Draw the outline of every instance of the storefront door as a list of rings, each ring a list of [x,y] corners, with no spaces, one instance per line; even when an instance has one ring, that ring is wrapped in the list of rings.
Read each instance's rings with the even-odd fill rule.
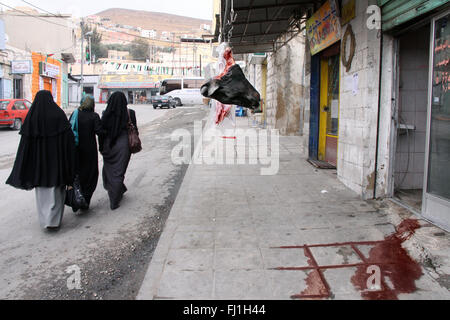
[[[337,167],[338,134],[339,126],[339,101],[340,55],[334,55],[329,57],[323,57],[321,61],[320,98],[320,114],[319,137],[319,160],[327,162]]]
[[[423,213],[424,217],[450,230],[450,62],[450,11],[446,14],[433,20],[432,27],[432,48],[430,72],[429,106],[428,115],[427,144],[426,157],[427,155]]]

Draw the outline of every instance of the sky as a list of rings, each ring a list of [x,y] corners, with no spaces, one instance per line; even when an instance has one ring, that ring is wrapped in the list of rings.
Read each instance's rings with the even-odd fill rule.
[[[76,17],[87,16],[111,8],[120,8],[168,13],[202,19],[212,20],[213,0],[76,0],[25,0],[27,2],[52,13],[70,13]],[[24,1],[18,0],[0,0],[1,3],[14,7],[19,6],[30,6]]]

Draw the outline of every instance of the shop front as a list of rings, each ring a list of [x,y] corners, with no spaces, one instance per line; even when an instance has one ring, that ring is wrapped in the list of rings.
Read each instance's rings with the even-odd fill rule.
[[[160,81],[163,80],[163,76],[126,75],[106,75],[101,77],[98,87],[101,91],[100,96],[100,103],[106,103],[113,92],[119,91],[124,93],[128,100],[128,104],[150,104],[151,97],[158,94],[160,86]]]
[[[319,167],[324,168],[336,168],[337,164],[339,133],[340,91],[340,52],[341,28],[337,1],[327,1],[307,22],[306,28],[308,41],[311,54],[311,112],[310,135],[310,162]]]
[[[401,12],[393,5],[401,1],[391,1],[385,4],[380,2],[385,42],[383,61],[383,74],[387,75],[392,68],[392,76],[385,79],[393,85],[387,86],[381,96],[388,97],[391,93],[392,108],[381,105],[381,119],[392,119],[389,126],[380,125],[390,133],[390,144],[381,138],[378,152],[384,156],[384,147],[388,144],[387,163],[379,158],[379,178],[383,175],[383,167],[390,167],[389,179],[386,184],[388,196],[424,218],[450,231],[450,144],[450,97],[449,93],[450,67],[450,1],[423,1],[420,13],[412,3]],[[378,183],[381,192],[382,184]],[[380,131],[380,137],[384,136]],[[390,53],[393,58],[389,58]]]
[[[55,101],[59,105],[61,105],[62,97],[62,64],[59,60],[53,59],[43,55],[37,53],[32,54],[33,67],[32,88],[32,92],[33,100],[38,91],[43,90],[47,90],[51,92]]]

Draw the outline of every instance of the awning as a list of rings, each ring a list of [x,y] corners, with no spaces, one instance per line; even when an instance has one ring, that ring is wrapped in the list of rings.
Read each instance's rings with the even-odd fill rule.
[[[99,82],[98,88],[103,89],[152,89],[160,87],[160,81],[168,77],[166,76],[162,76],[152,75],[148,76],[144,75],[103,75]]]
[[[160,88],[160,83],[148,82],[149,83],[139,82],[108,82],[104,83],[100,83],[97,88],[104,89],[149,89]]]
[[[235,54],[243,53],[268,52],[276,50],[301,32],[302,28],[302,23],[309,19],[312,15],[325,1],[320,0],[235,0],[221,0],[221,31],[227,41],[231,29],[231,37],[230,42],[233,48]],[[236,19],[231,25],[230,23],[233,10],[236,15]],[[281,35],[286,35],[285,39],[280,39]]]

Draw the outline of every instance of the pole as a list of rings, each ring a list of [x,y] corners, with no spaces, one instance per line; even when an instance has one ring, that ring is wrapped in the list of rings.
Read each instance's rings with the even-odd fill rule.
[[[83,71],[84,65],[84,31],[83,29],[84,25],[84,21],[81,21],[80,26],[81,24],[81,75],[80,84],[81,90],[80,94],[81,96],[79,101],[81,101],[82,97],[83,97],[84,87]]]
[[[89,36],[89,50],[90,62],[90,66],[92,63],[92,53],[91,42],[92,36]]]

